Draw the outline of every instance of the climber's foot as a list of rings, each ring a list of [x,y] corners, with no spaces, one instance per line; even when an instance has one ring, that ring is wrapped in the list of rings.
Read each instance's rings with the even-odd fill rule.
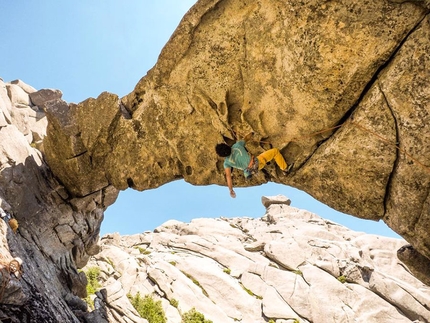
[[[286,175],[288,175],[291,171],[293,169],[294,163],[292,163],[286,168],[288,169],[283,170],[283,173]]]

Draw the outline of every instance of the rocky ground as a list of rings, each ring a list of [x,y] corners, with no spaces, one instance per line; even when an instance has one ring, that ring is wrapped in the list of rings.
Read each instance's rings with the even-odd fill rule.
[[[95,303],[105,304],[109,322],[143,322],[131,305],[126,295],[149,294],[161,300],[169,322],[181,322],[180,315],[194,307],[215,323],[239,322],[248,323],[267,322],[271,319],[278,323],[305,322],[321,323],[332,322],[376,322],[380,323],[409,322],[430,322],[430,288],[415,278],[396,257],[396,251],[405,244],[404,240],[389,238],[352,231],[309,212],[291,207],[288,199],[279,196],[272,198],[263,198],[268,211],[261,219],[239,218],[196,219],[188,223],[171,220],[150,232],[129,236],[109,234],[101,238],[101,252],[91,258],[84,270],[95,267],[101,268],[100,281],[104,290]]]

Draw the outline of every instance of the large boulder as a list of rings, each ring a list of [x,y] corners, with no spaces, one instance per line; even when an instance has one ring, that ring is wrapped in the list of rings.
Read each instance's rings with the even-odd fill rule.
[[[234,185],[243,186],[262,184],[268,180],[293,186],[303,190],[335,209],[366,219],[385,221],[392,229],[401,235],[420,253],[429,259],[429,201],[430,169],[427,162],[430,158],[430,88],[429,81],[430,23],[427,1],[324,2],[313,0],[304,2],[282,1],[203,0],[198,2],[186,15],[161,53],[158,62],[127,96],[120,98],[113,94],[103,93],[96,99],[89,99],[77,105],[56,101],[46,107],[49,123],[47,136],[44,141],[47,161],[54,173],[74,196],[85,196],[110,184],[121,190],[131,187],[140,190],[150,189],[181,177],[195,185],[225,184],[222,162],[214,152],[215,144],[221,142],[233,143],[237,136],[253,131],[255,135],[248,148],[255,155],[272,146],[279,148],[289,164],[296,163],[290,176],[279,175],[275,166],[267,166],[267,172],[246,182],[238,171],[233,178]]]

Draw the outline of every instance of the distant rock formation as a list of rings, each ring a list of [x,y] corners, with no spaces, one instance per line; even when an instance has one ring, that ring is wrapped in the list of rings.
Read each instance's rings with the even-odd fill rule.
[[[430,288],[412,276],[405,266],[397,260],[396,252],[406,241],[355,232],[309,212],[288,206],[288,199],[281,205],[279,198],[267,197],[265,201],[275,203],[268,206],[266,214],[261,219],[243,218],[195,219],[188,223],[170,220],[152,232],[129,236],[110,234],[101,238],[101,252],[91,258],[85,270],[94,267],[100,268],[100,280],[103,292],[95,300],[105,312],[111,323],[142,322],[126,295],[151,295],[161,301],[169,323],[181,323],[180,315],[194,307],[215,323],[241,322],[245,323],[274,322],[327,323],[362,322],[371,323],[430,322]]]
[[[382,220],[403,237],[423,256],[430,259],[430,194],[430,56],[430,22],[428,2],[382,0],[363,2],[279,1],[201,0],[188,12],[161,53],[158,62],[127,96],[120,98],[113,94],[103,93],[96,99],[89,99],[77,105],[54,100],[47,104],[48,134],[44,141],[47,162],[56,176],[74,196],[86,196],[111,185],[120,190],[130,187],[140,190],[154,188],[178,178],[197,185],[225,184],[222,162],[214,152],[215,143],[224,142],[231,143],[237,135],[252,131],[256,134],[248,149],[255,155],[272,146],[278,147],[289,163],[296,162],[291,176],[279,176],[275,167],[268,167],[269,176],[261,174],[247,183],[238,172],[234,179],[235,186],[250,186],[272,181],[297,187],[337,210],[366,219]]]

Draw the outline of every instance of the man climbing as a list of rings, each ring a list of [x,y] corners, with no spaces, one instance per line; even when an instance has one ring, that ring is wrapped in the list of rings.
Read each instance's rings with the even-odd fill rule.
[[[262,169],[268,162],[274,159],[276,163],[285,174],[287,174],[291,171],[293,164],[287,167],[287,164],[280,152],[279,149],[275,148],[268,150],[257,156],[253,156],[246,150],[245,145],[248,140],[252,137],[253,133],[249,133],[244,139],[237,142],[231,147],[224,143],[217,144],[215,148],[217,155],[225,158],[224,162],[224,166],[228,188],[229,188],[231,197],[235,199],[236,195],[233,189],[231,173],[233,168],[239,169],[244,171],[244,175],[246,179],[251,178],[253,174],[257,173],[257,171]]]

